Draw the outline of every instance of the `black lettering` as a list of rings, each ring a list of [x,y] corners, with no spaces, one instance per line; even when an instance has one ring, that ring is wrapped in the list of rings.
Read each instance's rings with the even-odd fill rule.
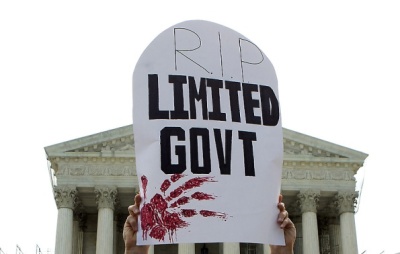
[[[225,148],[224,150],[221,134],[221,130],[219,129],[214,129],[214,132],[216,147],[220,170],[221,175],[230,175],[231,173],[231,164],[232,144],[232,130],[225,130]],[[224,151],[225,149],[225,153],[224,155]]]
[[[166,127],[161,130],[160,135],[160,141],[161,163],[161,170],[166,174],[179,174],[183,173],[186,169],[186,157],[185,146],[180,145],[175,146],[175,153],[178,157],[178,164],[172,164],[171,141],[171,137],[176,136],[179,141],[185,141],[185,133],[183,129],[179,127]]]
[[[241,120],[239,104],[238,91],[242,90],[239,82],[225,81],[225,88],[229,90],[230,103],[231,111],[231,117],[233,122],[240,122]]]
[[[243,95],[244,107],[245,111],[246,123],[255,124],[261,124],[261,117],[259,116],[255,116],[254,113],[254,108],[258,108],[260,107],[259,102],[258,100],[254,100],[252,96],[252,92],[254,92],[258,91],[258,86],[254,84],[242,83],[243,89]]]
[[[148,77],[148,87],[149,91],[148,95],[149,107],[149,118],[150,120],[157,119],[169,119],[169,111],[163,111],[159,110],[159,98],[158,79],[158,75],[156,74],[149,74]]]
[[[223,88],[223,84],[222,80],[212,79],[207,79],[207,86],[211,88],[212,101],[213,107],[213,111],[209,113],[209,120],[227,121],[226,120],[226,114],[221,112],[220,95],[220,89]]]
[[[188,113],[189,112],[184,110],[184,101],[183,88],[183,84],[187,84],[186,76],[176,75],[169,75],[169,82],[173,84],[174,86],[174,109],[171,113],[171,119],[187,119],[189,118]]]
[[[243,140],[243,146],[244,160],[245,172],[245,176],[255,176],[254,159],[253,147],[252,142],[257,140],[256,135],[256,133],[252,132],[239,131],[239,139]]]
[[[208,73],[211,73],[205,67],[201,65],[197,62],[188,56],[183,52],[187,52],[194,51],[200,48],[202,44],[202,43],[201,39],[199,35],[193,31],[185,28],[174,28],[174,37],[175,57],[175,70],[177,70],[177,53],[181,54],[184,57],[204,70]],[[197,37],[198,41],[198,45],[196,45],[192,48],[188,49],[178,49],[177,42],[178,44],[177,33],[179,31],[184,32],[188,33],[187,32],[191,33]],[[186,38],[190,35],[187,34],[185,35],[182,36],[182,37]],[[190,40],[186,39],[185,42],[189,41]]]
[[[211,171],[211,163],[210,150],[209,133],[208,129],[204,128],[190,128],[190,144],[191,170],[193,174],[209,174]],[[200,166],[199,160],[198,137],[201,137],[202,143],[203,165],[204,166]]]
[[[278,122],[280,117],[279,108],[279,104],[275,94],[272,89],[268,86],[260,86],[260,94],[262,110],[263,124],[263,125],[270,126],[276,126]]]
[[[253,65],[257,65],[264,61],[264,56],[262,52],[255,44],[250,41],[245,39],[239,38],[239,45],[241,65],[242,78],[242,82],[245,82],[243,66],[244,62],[246,64]],[[243,50],[245,44],[247,44],[242,42],[247,42],[247,43],[252,45],[259,51],[261,58],[262,59],[257,62],[252,62],[244,60],[243,54]]]
[[[218,32],[219,48],[220,59],[221,73],[222,78],[224,75],[223,61],[222,52],[221,35],[220,32]]]
[[[201,101],[202,107],[203,120],[208,120],[207,99],[206,81],[204,77],[200,79],[199,89],[197,90],[196,82],[195,81],[194,77],[188,76],[189,82],[189,92],[190,112],[190,119],[195,119],[197,118],[196,113],[196,107],[195,100],[200,101]]]

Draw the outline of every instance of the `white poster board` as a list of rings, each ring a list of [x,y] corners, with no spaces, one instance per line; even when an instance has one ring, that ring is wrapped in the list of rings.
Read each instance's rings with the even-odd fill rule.
[[[252,42],[242,35],[226,27],[210,22],[197,20],[180,23],[165,30],[145,49],[135,68],[133,78],[133,119],[136,165],[142,199],[138,244],[158,244],[200,242],[243,242],[284,244],[283,234],[277,223],[277,204],[280,191],[283,152],[282,131],[279,108],[277,80],[273,66],[263,52]]]

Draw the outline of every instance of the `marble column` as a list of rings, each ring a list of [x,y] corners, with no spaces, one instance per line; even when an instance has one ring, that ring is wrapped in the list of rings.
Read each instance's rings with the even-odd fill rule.
[[[354,208],[356,203],[357,193],[355,192],[340,192],[337,196],[337,203],[340,216],[341,241],[342,245],[342,254],[357,254],[358,250],[356,234],[355,220],[354,213]]]
[[[98,206],[98,220],[97,227],[96,250],[96,254],[109,254],[113,253],[113,249],[114,244],[113,240],[114,230],[114,206],[116,201],[117,195],[117,190],[115,187],[105,186],[96,186],[95,188],[96,202]]]
[[[59,186],[54,188],[54,192],[56,204],[58,209],[57,226],[56,236],[55,253],[60,254],[72,254],[73,240],[73,211],[75,204],[77,196],[77,191],[75,186]]]
[[[178,245],[178,254],[195,254],[195,244],[193,243],[182,243]]]
[[[300,192],[298,195],[302,216],[303,253],[308,254],[320,254],[319,247],[318,229],[317,218],[317,209],[320,195],[319,191],[313,190],[305,190]]]
[[[223,243],[223,254],[240,254],[240,243],[236,243],[237,242],[233,243]]]

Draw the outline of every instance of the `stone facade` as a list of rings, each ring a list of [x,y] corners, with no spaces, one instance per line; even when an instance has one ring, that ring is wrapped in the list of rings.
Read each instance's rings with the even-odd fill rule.
[[[133,203],[133,198],[138,189],[138,183],[135,168],[135,155],[132,125],[115,129],[54,145],[45,148],[51,171],[55,200],[58,210],[56,245],[56,253],[77,254],[112,253],[116,254],[124,253],[124,243],[122,237],[122,227],[127,214],[127,207]],[[282,192],[286,206],[297,229],[295,253],[303,254],[354,254],[358,253],[354,217],[354,209],[358,195],[355,189],[355,175],[368,155],[363,153],[289,130],[284,129],[284,157],[282,177]],[[196,243],[198,244],[158,245],[151,248],[150,252],[156,254],[164,253],[201,254],[202,248],[208,248],[208,254],[269,254],[269,247],[258,244],[246,243]]]

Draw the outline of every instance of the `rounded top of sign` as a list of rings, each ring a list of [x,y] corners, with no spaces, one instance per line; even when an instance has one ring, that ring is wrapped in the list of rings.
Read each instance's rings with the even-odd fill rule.
[[[167,29],[161,33],[150,43],[141,56],[135,68],[134,75],[134,83],[137,76],[143,75],[147,77],[148,74],[175,75],[183,75],[197,77],[209,78],[264,85],[268,85],[277,92],[277,78],[272,64],[266,56],[258,46],[250,40],[241,34],[229,28],[209,21],[199,20],[189,20],[177,24]]]

